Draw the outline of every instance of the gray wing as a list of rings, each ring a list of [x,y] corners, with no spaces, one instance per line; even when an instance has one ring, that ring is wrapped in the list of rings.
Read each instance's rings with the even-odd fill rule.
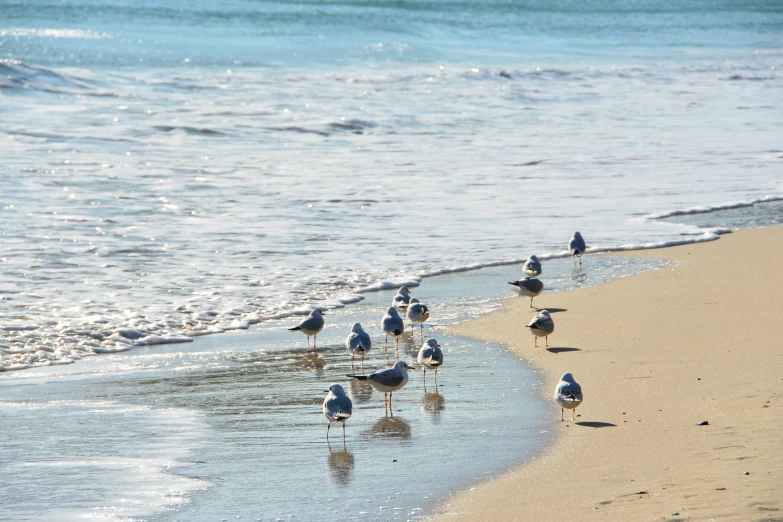
[[[562,397],[576,401],[582,401],[583,396],[582,395],[581,386],[577,383],[569,383],[565,381],[561,381],[558,386],[556,393]]]
[[[529,325],[530,326],[538,329],[544,331],[552,330],[554,327],[554,323],[550,316],[549,320],[541,316],[537,316]]]
[[[404,329],[403,322],[401,317],[386,316],[383,320],[382,325],[384,331],[391,332]]]
[[[347,396],[340,397],[334,397],[326,401],[326,408],[330,415],[334,417],[338,417],[341,416],[346,418],[352,416],[352,400]]]
[[[443,362],[443,354],[440,348],[427,346],[420,350],[418,357],[418,361],[421,365],[425,362],[433,366],[440,366]]]
[[[523,279],[518,282],[518,286],[522,287],[526,289],[531,292],[536,293],[542,291],[544,286],[543,282],[537,279]]]
[[[394,371],[390,369],[377,372],[368,376],[368,380],[374,381],[386,386],[398,386],[403,382],[404,378],[402,374]]]
[[[578,238],[574,237],[569,243],[569,249],[572,253],[575,252],[582,253],[586,250],[586,246],[583,238]]]
[[[352,332],[349,336],[346,343],[349,350],[353,352],[360,351],[368,352],[371,347],[371,339],[369,335],[365,332],[360,333]]]
[[[324,325],[324,321],[323,317],[317,316],[311,316],[303,320],[299,325],[300,329],[309,331],[321,329]]]

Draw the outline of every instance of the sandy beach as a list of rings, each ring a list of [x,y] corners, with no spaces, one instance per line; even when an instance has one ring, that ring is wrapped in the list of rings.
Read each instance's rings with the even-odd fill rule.
[[[783,460],[780,456],[783,365],[780,336],[783,289],[780,261],[783,227],[739,231],[712,242],[622,254],[675,260],[677,265],[577,291],[541,294],[534,303],[553,312],[555,331],[549,340],[550,349],[533,347],[533,338],[524,326],[533,315],[527,297],[507,301],[499,311],[452,328],[457,335],[501,343],[542,373],[541,395],[551,402],[556,442],[532,463],[450,498],[441,505],[442,520],[658,520],[662,519],[783,520]],[[585,398],[574,423],[566,411],[566,422],[560,422],[560,409],[551,398],[562,373],[571,371],[582,386]],[[586,256],[583,267],[589,272],[591,257]]]

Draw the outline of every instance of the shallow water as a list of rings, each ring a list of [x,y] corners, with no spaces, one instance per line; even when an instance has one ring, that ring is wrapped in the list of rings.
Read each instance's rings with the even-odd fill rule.
[[[0,430],[19,443],[0,447],[0,460],[11,462],[15,479],[0,519],[20,519],[133,518],[176,520],[262,519],[343,520],[347,518],[391,520],[425,517],[445,495],[534,458],[547,439],[558,409],[539,401],[540,376],[503,347],[444,336],[443,326],[496,308],[498,295],[522,300],[507,282],[519,276],[519,266],[506,266],[436,277],[412,292],[434,311],[423,335],[436,337],[445,350],[445,362],[436,388],[430,372],[425,389],[420,368],[412,372],[409,384],[394,396],[394,419],[383,416],[383,397],[368,387],[343,376],[361,369],[358,359],[353,370],[344,343],[353,322],[361,322],[373,338],[374,346],[364,363],[365,371],[373,371],[397,360],[393,340],[386,352],[379,322],[394,292],[376,292],[360,304],[327,313],[327,326],[318,337],[318,356],[309,353],[304,335],[286,330],[296,318],[265,322],[246,332],[203,337],[190,344],[140,347],[132,351],[88,359],[76,365],[47,367],[7,373],[0,382]],[[589,256],[581,268],[566,258],[545,263],[549,290],[563,290],[666,265],[663,261]],[[334,382],[343,383],[354,401],[354,415],[348,422],[345,448],[338,427],[333,430],[331,448],[326,443],[321,406],[324,389]],[[413,362],[422,337],[417,327],[414,338],[407,328],[400,346],[400,358]],[[74,491],[40,496],[39,490],[55,491],[66,475],[75,475]],[[558,322],[557,293],[538,296],[536,304],[549,306]],[[34,432],[38,442],[34,453],[24,441]],[[132,476],[144,483],[144,491],[128,487]],[[88,482],[99,475],[103,487],[96,491]],[[552,357],[562,357],[566,372],[567,357],[552,351]],[[552,348],[558,348],[556,332],[550,340]],[[520,317],[520,329],[533,313]],[[48,472],[52,465],[63,471],[55,475]]]

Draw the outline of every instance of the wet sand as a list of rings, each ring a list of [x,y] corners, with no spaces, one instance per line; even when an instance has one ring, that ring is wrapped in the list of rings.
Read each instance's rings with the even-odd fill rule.
[[[452,334],[501,343],[542,372],[542,395],[550,401],[556,442],[535,461],[443,501],[440,518],[451,520],[650,520],[673,519],[780,520],[783,516],[783,423],[780,411],[783,406],[783,227],[741,231],[712,242],[622,254],[676,260],[678,265],[575,291],[541,294],[534,303],[553,312],[555,331],[549,340],[550,349],[536,348],[525,325],[533,315],[527,297],[511,300],[495,313],[452,327]],[[552,395],[561,374],[571,371],[586,395],[575,423],[568,412],[564,423]],[[591,256],[585,257],[585,270],[590,270]]]

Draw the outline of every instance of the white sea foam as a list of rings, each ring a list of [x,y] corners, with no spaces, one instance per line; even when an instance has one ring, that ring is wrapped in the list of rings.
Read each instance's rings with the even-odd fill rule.
[[[783,201],[783,196],[777,195],[769,195],[759,198],[728,202],[710,206],[703,205],[682,209],[653,213],[645,216],[645,219],[654,220],[661,220],[669,217],[698,214],[709,213],[717,211],[724,210],[748,207],[761,203],[766,203],[770,202]]]
[[[104,32],[98,32],[91,30],[60,28],[10,28],[6,29],[0,29],[0,37],[4,37],[9,36],[17,38],[36,37],[47,38],[70,39],[99,40],[112,38],[112,35]]]

